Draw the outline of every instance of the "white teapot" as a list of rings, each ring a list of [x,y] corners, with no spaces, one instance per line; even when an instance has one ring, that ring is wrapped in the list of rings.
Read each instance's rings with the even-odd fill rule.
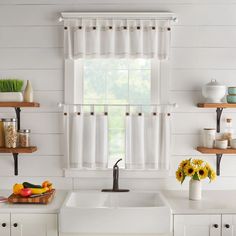
[[[206,102],[211,103],[222,103],[222,99],[225,97],[226,93],[226,86],[220,84],[214,79],[212,79],[211,82],[208,83],[202,87],[202,96],[206,98]]]

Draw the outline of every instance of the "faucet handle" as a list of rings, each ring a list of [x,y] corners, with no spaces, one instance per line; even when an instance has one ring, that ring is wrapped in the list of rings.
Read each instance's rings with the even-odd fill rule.
[[[113,167],[113,168],[118,167],[118,163],[122,160],[122,158],[118,160]]]

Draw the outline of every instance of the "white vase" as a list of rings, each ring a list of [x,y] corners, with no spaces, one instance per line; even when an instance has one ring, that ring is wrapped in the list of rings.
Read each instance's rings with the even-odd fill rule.
[[[27,102],[33,102],[33,89],[30,81],[28,80],[27,79],[27,83],[24,93],[24,101]]]
[[[23,100],[23,96],[21,92],[0,92],[0,101],[3,102],[22,102]]]
[[[191,179],[189,182],[189,199],[192,200],[201,200],[202,194],[201,185],[201,181]]]

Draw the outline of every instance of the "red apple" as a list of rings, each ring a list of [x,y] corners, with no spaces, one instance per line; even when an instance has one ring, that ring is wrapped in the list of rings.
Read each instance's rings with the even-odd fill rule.
[[[23,188],[22,190],[21,188],[20,195],[23,197],[27,197],[31,195],[32,194],[32,190],[29,188]]]

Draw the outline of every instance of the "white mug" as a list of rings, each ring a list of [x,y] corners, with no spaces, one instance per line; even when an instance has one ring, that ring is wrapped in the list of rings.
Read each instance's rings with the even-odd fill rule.
[[[216,129],[210,128],[205,128],[203,131],[203,146],[207,148],[212,148],[214,147],[214,143],[216,138]]]

